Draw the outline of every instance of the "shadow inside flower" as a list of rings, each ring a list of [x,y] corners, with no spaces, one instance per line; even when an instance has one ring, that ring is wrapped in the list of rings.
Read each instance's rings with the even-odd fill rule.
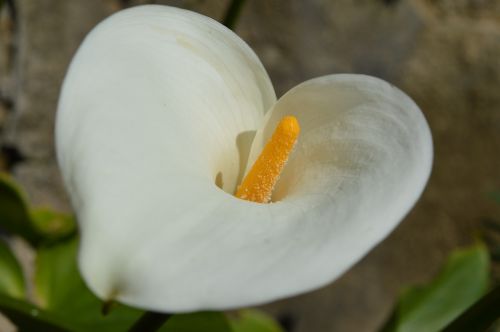
[[[236,138],[236,143],[238,151],[239,157],[239,168],[238,175],[235,188],[231,188],[233,195],[235,190],[236,192],[237,187],[241,182],[245,173],[250,151],[250,149],[256,133],[256,130],[245,131],[240,133]],[[221,181],[222,179],[222,173],[221,175]]]

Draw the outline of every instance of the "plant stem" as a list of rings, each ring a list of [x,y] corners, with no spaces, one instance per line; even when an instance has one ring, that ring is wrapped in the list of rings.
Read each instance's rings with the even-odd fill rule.
[[[160,313],[148,311],[141,316],[127,332],[151,332],[156,331],[163,326],[166,321],[172,316],[172,314],[164,313]]]
[[[224,18],[222,22],[225,26],[232,30],[234,30],[234,26],[238,18],[242,8],[245,1],[246,0],[231,0],[231,2],[228,7],[225,14]]]
[[[500,318],[500,284],[483,297],[459,316],[441,331],[446,332],[473,331],[484,331],[490,327],[496,320]]]

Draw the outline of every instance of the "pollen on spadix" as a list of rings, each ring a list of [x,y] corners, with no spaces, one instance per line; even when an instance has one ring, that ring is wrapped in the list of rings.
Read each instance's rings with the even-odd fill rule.
[[[268,142],[248,173],[243,180],[237,191],[235,196],[242,199],[260,203],[266,203],[270,201],[272,192],[297,141],[300,131],[300,127],[297,119],[293,116],[286,116],[278,124],[271,138]]]

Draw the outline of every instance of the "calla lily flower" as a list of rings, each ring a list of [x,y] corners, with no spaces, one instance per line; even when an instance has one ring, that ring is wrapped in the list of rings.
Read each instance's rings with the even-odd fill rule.
[[[86,38],[74,58],[65,79],[58,108],[56,131],[57,154],[65,183],[78,218],[81,231],[79,266],[84,279],[93,292],[103,299],[114,299],[137,307],[164,312],[185,312],[210,309],[217,310],[255,305],[316,289],[336,279],[390,233],[414,205],[428,180],[433,156],[430,131],[422,113],[410,98],[392,85],[374,77],[347,74],[323,76],[300,84],[277,100],[270,80],[263,66],[250,47],[231,31],[210,18],[189,11],[163,6],[144,6],[122,11],[101,22]],[[271,136],[279,121],[286,116],[294,116],[302,128],[297,143],[274,189],[270,203],[257,203],[234,197],[235,191]]]

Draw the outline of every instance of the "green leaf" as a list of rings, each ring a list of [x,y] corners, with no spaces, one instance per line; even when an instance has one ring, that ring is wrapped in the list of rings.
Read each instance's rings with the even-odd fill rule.
[[[278,325],[274,319],[270,316],[261,311],[253,309],[249,309],[247,310],[243,310],[238,313],[236,317],[235,317],[230,320],[230,324],[233,332],[283,332],[282,328]]]
[[[33,244],[37,244],[41,238],[31,221],[24,194],[20,189],[8,175],[4,173],[0,173],[0,229],[3,229],[13,234],[16,234],[24,238],[29,242]]]
[[[41,208],[39,209],[33,209],[30,214],[32,222],[40,234],[43,235],[44,239],[48,241],[52,241],[72,236],[76,234],[76,223],[73,216],[58,212],[45,208]]]
[[[227,332],[232,332],[225,314],[218,312],[197,312],[199,313],[181,314],[176,315],[169,319],[163,327],[158,330],[160,332]]]
[[[468,309],[443,329],[443,332],[482,331],[500,331],[496,329],[489,329],[495,322],[499,323],[497,327],[500,327],[500,285],[497,286]]]
[[[142,312],[123,305],[116,304],[108,315],[102,315],[103,302],[90,292],[79,275],[76,262],[77,242],[75,237],[50,246],[43,246],[39,249],[36,262],[35,279],[35,292],[42,308],[64,319],[72,325],[76,331],[91,331],[95,332],[104,331],[126,331],[129,326],[138,319]]]
[[[401,295],[394,312],[382,331],[387,332],[395,331],[400,332],[422,331],[431,332],[440,330],[481,297],[487,291],[489,274],[489,260],[486,247],[480,243],[469,248],[455,251],[450,257],[442,270],[436,278],[427,285],[409,288]]]
[[[25,297],[25,285],[23,273],[21,267],[16,258],[11,251],[9,247],[5,242],[0,239],[0,293],[5,294],[9,296],[14,298],[21,299]]]
[[[0,312],[7,317],[17,326],[19,331],[55,332],[65,332],[74,331],[71,327],[58,320],[58,318],[42,310],[40,310],[32,304],[11,298],[10,298],[0,293]]]

